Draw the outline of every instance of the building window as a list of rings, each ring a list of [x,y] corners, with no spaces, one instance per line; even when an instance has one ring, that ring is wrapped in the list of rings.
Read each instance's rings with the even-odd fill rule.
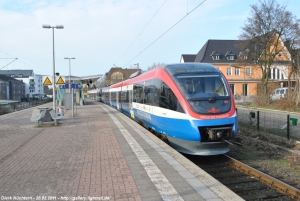
[[[251,76],[252,72],[251,74],[251,68],[246,68],[246,74],[247,76]]]
[[[115,72],[111,75],[111,79],[114,80],[122,80],[123,78],[123,74],[120,72]]]
[[[244,96],[248,96],[248,84],[243,84],[243,94]]]
[[[235,54],[231,51],[227,51],[225,55],[227,58],[227,60],[234,60],[234,58]]]
[[[235,68],[235,75],[240,75],[240,68],[236,67]]]
[[[235,85],[234,84],[230,84],[230,87],[233,95],[234,94],[235,96]]]
[[[232,75],[231,67],[228,67],[227,70],[227,75]]]
[[[227,60],[234,60],[234,56],[231,55],[231,56],[226,57],[229,59]]]

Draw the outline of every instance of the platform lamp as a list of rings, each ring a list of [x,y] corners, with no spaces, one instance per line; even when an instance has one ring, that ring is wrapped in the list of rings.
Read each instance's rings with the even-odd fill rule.
[[[55,56],[54,41],[54,29],[62,29],[65,27],[62,25],[51,26],[49,25],[42,25],[43,28],[47,28],[48,29],[52,28],[53,32],[53,81],[52,85],[53,89],[53,109],[56,113],[56,106],[55,99],[56,101],[55,90],[55,81],[56,83],[55,78]],[[54,120],[55,122],[56,124],[56,120]]]
[[[71,94],[71,77],[70,79],[71,75],[71,64],[70,60],[72,59],[76,59],[74,58],[70,58],[66,57],[63,59],[68,59],[69,61],[69,91]]]

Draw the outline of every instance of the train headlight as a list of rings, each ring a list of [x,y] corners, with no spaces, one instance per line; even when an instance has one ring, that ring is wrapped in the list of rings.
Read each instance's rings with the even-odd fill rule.
[[[216,138],[221,138],[223,136],[223,132],[221,131],[217,131],[216,136],[218,137]]]

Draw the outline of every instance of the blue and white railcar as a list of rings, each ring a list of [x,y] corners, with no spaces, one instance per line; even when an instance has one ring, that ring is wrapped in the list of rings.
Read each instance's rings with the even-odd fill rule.
[[[216,155],[225,153],[229,151],[229,146],[228,142],[236,136],[238,132],[238,126],[236,109],[230,88],[225,77],[217,68],[210,64],[196,63],[186,63],[182,64],[175,64],[162,66],[158,68],[153,69],[135,77],[102,89],[102,101],[108,104],[139,122],[149,129],[158,133],[166,138],[172,147],[180,152],[195,155]]]

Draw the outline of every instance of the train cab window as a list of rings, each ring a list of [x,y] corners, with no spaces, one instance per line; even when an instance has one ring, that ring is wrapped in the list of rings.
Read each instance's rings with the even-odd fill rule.
[[[178,83],[184,83],[189,86],[184,88],[181,87],[180,89],[186,99],[193,110],[198,113],[203,114],[219,114],[224,113],[229,111],[231,107],[230,100],[230,91],[226,81],[224,77],[220,74],[215,74],[205,74],[183,75],[177,76]]]

